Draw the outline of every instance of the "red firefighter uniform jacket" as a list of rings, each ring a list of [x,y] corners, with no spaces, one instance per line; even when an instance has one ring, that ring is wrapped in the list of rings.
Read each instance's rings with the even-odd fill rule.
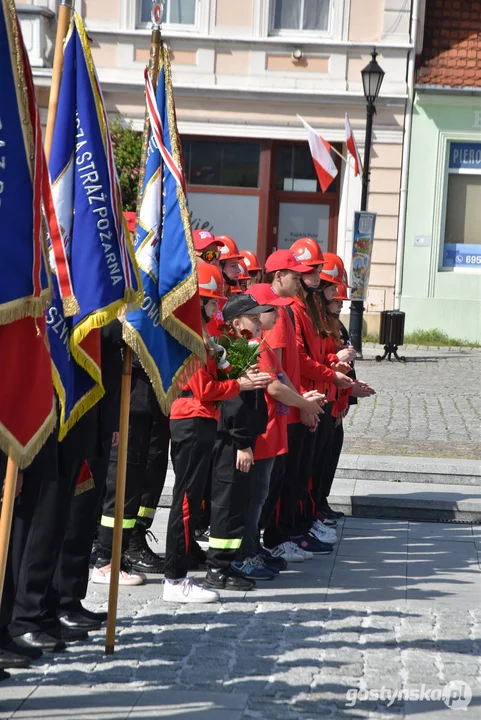
[[[219,403],[223,401],[237,396],[240,392],[240,387],[237,380],[231,380],[219,381],[217,377],[216,359],[209,358],[205,366],[198,371],[184,388],[181,396],[175,400],[172,405],[170,417],[173,420],[200,417],[208,418],[219,421],[220,415]]]

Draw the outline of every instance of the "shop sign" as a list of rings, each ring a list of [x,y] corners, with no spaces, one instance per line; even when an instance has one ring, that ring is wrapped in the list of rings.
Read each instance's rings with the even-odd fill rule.
[[[352,287],[351,290],[351,300],[366,300],[369,281],[374,234],[376,217],[376,213],[364,212],[355,212],[354,223],[353,248],[350,283]]]
[[[481,244],[468,244],[446,243],[444,246],[444,250],[443,267],[476,267],[481,269]]]
[[[451,142],[449,156],[449,169],[458,169],[481,170],[481,143],[475,143]]]

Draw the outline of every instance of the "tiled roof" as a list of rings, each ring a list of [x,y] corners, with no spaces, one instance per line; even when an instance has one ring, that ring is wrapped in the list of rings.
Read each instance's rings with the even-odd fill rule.
[[[417,83],[428,84],[456,87],[481,87],[481,1],[471,0],[427,0],[426,9],[423,50],[419,65]]]

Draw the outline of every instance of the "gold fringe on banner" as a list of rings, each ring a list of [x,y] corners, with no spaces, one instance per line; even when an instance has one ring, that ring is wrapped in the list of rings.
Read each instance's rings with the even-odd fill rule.
[[[135,328],[126,320],[123,325],[123,338],[137,356],[143,368],[150,380],[161,409],[164,414],[168,416],[172,404],[193,375],[205,364],[205,358],[204,360],[194,354],[187,358],[174,376],[171,387],[165,392],[159,371],[142,338]]]
[[[8,324],[27,317],[42,317],[44,314],[51,295],[49,287],[41,291],[40,297],[30,296],[14,300],[0,305],[0,325]]]
[[[25,446],[21,445],[2,423],[0,423],[0,448],[6,455],[10,457],[19,468],[22,469],[30,465],[54,429],[57,421],[56,403],[53,397],[53,402],[52,409],[43,422],[41,426],[28,442]]]

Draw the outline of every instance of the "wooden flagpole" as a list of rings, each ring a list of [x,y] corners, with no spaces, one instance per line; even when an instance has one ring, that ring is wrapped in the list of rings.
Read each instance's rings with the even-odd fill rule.
[[[8,461],[3,491],[0,521],[0,605],[2,600],[8,554],[8,550],[11,531],[17,479],[18,475],[18,467],[9,456]]]
[[[132,363],[132,349],[127,346],[124,353],[122,377],[118,459],[116,482],[116,494],[109,594],[108,614],[106,635],[105,654],[109,655],[114,653],[120,570],[122,551],[122,543],[126,479],[128,438]],[[164,2],[159,3],[154,1],[152,9],[152,30],[149,69],[155,89],[158,81],[161,39],[160,24],[162,19],[163,7]],[[150,131],[150,124],[147,110],[144,126],[141,165],[139,179],[139,186],[137,210],[137,220],[139,215]]]
[[[71,16],[72,0],[61,0],[58,15],[56,39],[48,110],[44,146],[45,155],[48,164],[50,157],[52,143],[57,111],[60,88],[63,70],[64,58],[64,44],[69,28]]]
[[[58,101],[59,92],[63,68],[63,44],[69,28],[72,3],[72,0],[61,0],[59,10],[55,50],[45,139],[44,146],[47,163],[50,155]],[[18,474],[18,467],[9,456],[3,491],[2,508],[0,518],[0,603],[2,598],[13,514],[16,486]]]

